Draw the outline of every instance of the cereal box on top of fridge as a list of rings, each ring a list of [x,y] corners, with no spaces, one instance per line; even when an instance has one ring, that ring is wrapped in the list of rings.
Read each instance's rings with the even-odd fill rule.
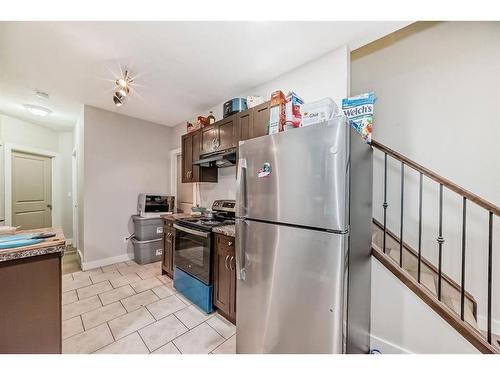
[[[300,127],[302,118],[300,109],[301,105],[305,102],[294,92],[289,92],[285,99],[285,117],[284,130],[287,130]]]
[[[364,138],[366,142],[370,144],[371,140],[373,121],[375,95],[373,91],[350,98],[346,98],[342,100],[342,109],[344,114],[348,119],[352,127]]]
[[[285,97],[284,93],[280,90],[279,90],[272,93],[271,97],[270,106],[270,116],[269,129],[268,134],[274,134],[283,131],[283,127],[285,120]]]

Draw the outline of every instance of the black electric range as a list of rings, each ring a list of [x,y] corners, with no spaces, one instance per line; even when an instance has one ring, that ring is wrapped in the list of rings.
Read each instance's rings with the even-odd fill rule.
[[[179,219],[174,225],[176,232],[175,236],[174,259],[175,267],[191,277],[208,286],[212,286],[212,266],[214,255],[214,237],[212,232],[212,228],[217,226],[235,224],[235,200],[216,200],[212,206],[213,213],[210,217],[206,215],[199,217],[191,217],[183,219]],[[176,280],[174,271],[174,285]]]

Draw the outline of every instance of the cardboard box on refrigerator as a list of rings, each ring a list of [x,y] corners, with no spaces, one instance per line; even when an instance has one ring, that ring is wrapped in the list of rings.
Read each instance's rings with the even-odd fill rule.
[[[270,108],[269,134],[274,134],[283,131],[283,127],[285,122],[285,103],[286,99],[284,94],[281,90],[277,90],[271,95]]]

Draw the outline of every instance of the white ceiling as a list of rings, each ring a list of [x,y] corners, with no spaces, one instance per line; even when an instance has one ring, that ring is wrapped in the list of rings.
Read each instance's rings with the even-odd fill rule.
[[[202,111],[282,74],[343,44],[348,44],[353,49],[407,25],[410,22],[336,22],[0,22],[0,112],[57,129],[71,129],[79,115],[82,103],[170,126],[175,125]],[[116,108],[112,103],[113,81],[120,71],[120,67],[129,69],[136,78],[133,92],[122,108]],[[54,113],[46,118],[38,118],[28,113],[22,106],[26,103],[48,106]],[[34,96],[35,89],[49,93],[50,99],[44,102]]]

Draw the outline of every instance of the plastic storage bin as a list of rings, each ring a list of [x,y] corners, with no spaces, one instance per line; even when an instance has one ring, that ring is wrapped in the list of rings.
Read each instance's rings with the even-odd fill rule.
[[[131,238],[134,248],[134,261],[139,264],[144,264],[156,262],[161,260],[164,249],[163,248],[163,238],[157,239],[144,241],[140,241],[135,238]]]
[[[163,234],[163,220],[160,218],[145,218],[138,215],[131,215],[134,223],[134,237],[139,241],[147,241],[162,238]]]

